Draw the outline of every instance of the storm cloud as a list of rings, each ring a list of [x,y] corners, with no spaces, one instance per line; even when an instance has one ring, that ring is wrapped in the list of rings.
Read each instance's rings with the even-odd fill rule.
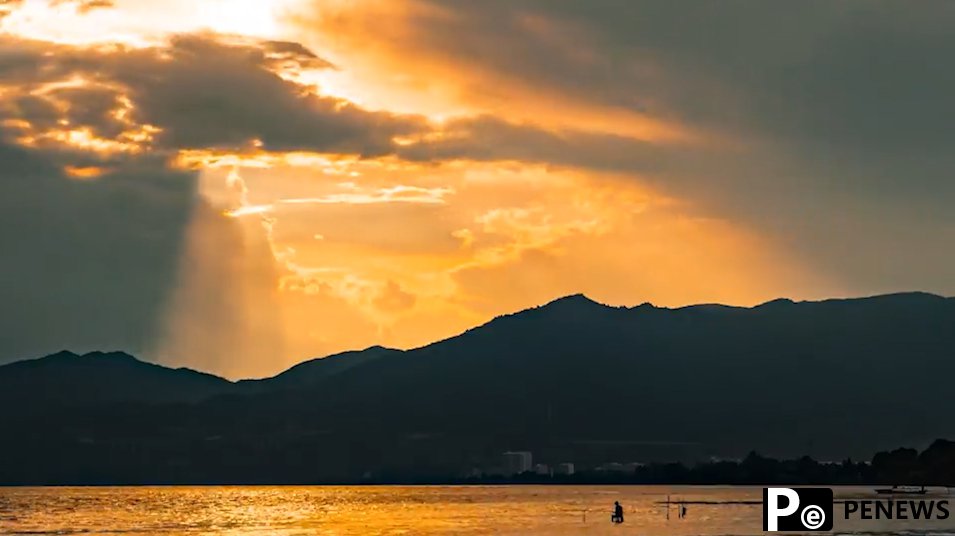
[[[172,37],[167,45],[137,49],[121,45],[81,47],[8,39],[0,43],[0,81],[20,90],[10,116],[43,127],[61,119],[104,135],[114,134],[116,116],[110,114],[119,98],[129,99],[133,121],[158,127],[157,147],[169,149],[200,148],[246,148],[254,139],[265,149],[281,151],[302,150],[375,156],[392,152],[392,137],[425,128],[421,119],[367,111],[340,99],[315,95],[299,84],[282,78],[274,71],[278,67],[319,68],[332,66],[298,44],[278,41],[234,43],[209,35],[184,35]],[[79,87],[54,88],[40,96],[34,94],[39,85],[81,79]],[[65,117],[54,116],[51,99],[61,100],[68,111]]]
[[[81,350],[110,349],[148,350],[154,342],[167,295],[174,286],[186,225],[197,204],[194,175],[145,165],[108,174],[93,184],[69,180],[49,156],[0,144],[0,211],[3,223],[0,227],[3,261],[0,265],[0,321],[5,326],[0,339],[3,360],[31,357],[66,348]]]
[[[553,162],[597,170],[630,168],[641,180],[692,203],[711,216],[740,222],[769,234],[845,284],[848,293],[917,288],[952,294],[955,257],[945,246],[955,235],[955,183],[952,179],[955,105],[955,72],[948,67],[955,48],[955,7],[949,2],[858,1],[756,2],[743,0],[688,4],[658,0],[526,0],[514,1],[418,0],[370,5],[329,14],[327,5],[301,18],[304,36],[311,25],[365,40],[378,33],[385,65],[401,57],[418,57],[421,78],[460,77],[462,97],[495,108],[510,101],[532,106],[540,98],[567,105],[542,112],[539,121],[559,121],[584,105],[611,115],[640,115],[703,134],[699,144],[638,143],[610,126],[554,127],[549,134],[527,129],[518,142],[515,126],[482,119],[471,130],[496,131],[504,155],[536,160],[546,154]],[[469,145],[460,140],[437,140],[431,154],[462,154],[485,158],[494,150],[485,144]],[[421,158],[428,148],[416,147],[407,154]],[[374,24],[389,15],[390,25]]]
[[[335,99],[318,97],[273,73],[273,68],[326,68],[331,66],[299,44],[275,41],[231,45],[207,35],[173,37],[167,46],[142,48],[69,46],[7,37],[0,40],[0,84],[8,97],[0,107],[0,203],[2,248],[0,316],[6,328],[0,344],[0,360],[35,356],[65,348],[76,350],[121,349],[178,363],[185,359],[219,370],[235,370],[247,350],[265,358],[281,351],[274,308],[267,307],[268,288],[277,285],[274,261],[263,236],[250,236],[199,195],[199,173],[176,168],[172,161],[179,150],[193,148],[245,148],[254,140],[265,149],[323,151],[368,156],[390,151],[391,137],[415,127],[419,121],[368,112]],[[243,300],[250,291],[262,294],[261,313],[251,320]],[[169,322],[170,308],[178,308],[175,322]],[[243,284],[253,277],[257,285]]]

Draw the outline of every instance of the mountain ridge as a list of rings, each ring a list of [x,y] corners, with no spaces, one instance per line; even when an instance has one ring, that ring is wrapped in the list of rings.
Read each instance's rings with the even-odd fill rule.
[[[542,312],[549,313],[559,309],[566,310],[572,308],[578,312],[584,308],[594,311],[607,311],[626,312],[643,311],[696,312],[709,310],[738,311],[756,311],[771,307],[809,305],[831,305],[877,301],[898,303],[902,300],[919,300],[936,303],[955,301],[955,297],[948,297],[924,291],[905,291],[856,297],[830,298],[818,300],[794,300],[782,297],[751,306],[741,306],[716,303],[703,303],[674,307],[658,306],[648,301],[635,306],[611,305],[594,300],[582,292],[559,297],[537,306],[499,315],[484,323],[471,327],[460,333],[419,346],[407,349],[391,348],[379,345],[373,345],[364,349],[348,350],[323,356],[306,359],[271,376],[230,380],[212,373],[188,367],[171,367],[148,360],[144,360],[120,350],[106,351],[93,351],[81,354],[65,349],[48,355],[22,359],[0,365],[0,371],[12,366],[22,366],[26,364],[77,358],[110,358],[129,359],[139,363],[174,371],[186,371],[216,378],[234,384],[250,384],[275,380],[303,367],[317,364],[326,359],[337,360],[369,353],[387,352],[404,353],[417,351],[450,340],[486,327],[501,319],[513,318]]]
[[[753,449],[772,456],[812,456],[818,459],[867,458],[879,450],[955,436],[950,380],[955,374],[955,300],[924,294],[902,294],[859,299],[795,302],[775,301],[748,308],[703,306],[683,308],[610,307],[577,295],[493,320],[448,339],[405,352],[378,347],[307,361],[269,379],[233,383],[198,373],[150,365],[119,353],[86,359],[67,352],[29,365],[0,366],[0,399],[10,408],[3,420],[13,442],[0,442],[0,480],[37,482],[204,481],[352,481],[367,473],[399,475],[455,474],[463,468],[486,465],[508,450],[528,450],[545,463],[574,462],[593,466],[612,461],[689,461],[720,457],[741,457]],[[30,375],[47,365],[58,373]]]

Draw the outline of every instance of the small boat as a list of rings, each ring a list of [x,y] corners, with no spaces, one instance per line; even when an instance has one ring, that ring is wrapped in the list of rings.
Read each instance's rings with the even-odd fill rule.
[[[925,486],[918,487],[914,486],[893,486],[890,488],[878,488],[874,491],[879,494],[902,495],[924,495],[927,491]]]

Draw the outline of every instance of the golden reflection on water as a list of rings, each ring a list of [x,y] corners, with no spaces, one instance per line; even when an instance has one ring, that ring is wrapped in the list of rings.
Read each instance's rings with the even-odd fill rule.
[[[631,486],[627,487],[541,486],[469,487],[412,487],[366,486],[360,487],[154,487],[126,488],[0,488],[0,534],[86,534],[295,535],[318,534],[326,535],[543,534],[566,535],[577,534],[706,535],[761,534],[761,508],[757,505],[689,505],[687,519],[679,520],[674,508],[668,521],[660,501],[670,494],[674,499],[720,501],[761,500],[760,488]],[[897,523],[889,526],[842,524],[836,515],[836,528],[839,532],[920,531],[932,527],[935,534],[952,533],[955,523]],[[609,524],[609,513],[614,500],[625,506],[626,523],[620,527]],[[840,494],[857,494],[863,490],[840,490]]]

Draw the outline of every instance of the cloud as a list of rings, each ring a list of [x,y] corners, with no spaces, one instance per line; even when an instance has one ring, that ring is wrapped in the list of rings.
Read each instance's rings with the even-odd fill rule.
[[[415,186],[399,185],[378,189],[363,189],[352,183],[345,183],[339,186],[345,191],[320,196],[308,197],[282,198],[272,203],[255,205],[246,203],[241,203],[234,208],[227,209],[224,213],[229,217],[239,217],[272,213],[282,208],[290,208],[296,206],[321,205],[377,205],[393,203],[427,205],[442,205],[446,203],[445,197],[454,191],[449,188],[427,188]]]
[[[95,10],[115,7],[113,0],[45,0],[48,6],[53,8],[66,6],[71,8],[78,14],[83,15]],[[24,0],[0,0],[0,24],[2,24],[4,18],[12,14],[25,3]]]
[[[272,68],[284,71],[293,70],[332,69],[336,67],[327,60],[320,57],[299,42],[269,40],[260,43],[266,58]]]
[[[427,188],[416,186],[398,185],[370,191],[364,191],[356,185],[346,182],[346,192],[316,197],[281,199],[278,203],[287,205],[342,204],[356,205],[369,204],[394,203],[431,204],[444,204],[446,195],[453,193],[451,188]]]
[[[744,0],[689,8],[663,0],[595,0],[584,5],[573,0],[533,0],[521,1],[416,0],[385,3],[365,2],[333,6],[317,1],[315,17],[302,19],[334,33],[340,43],[373,38],[372,28],[382,33],[374,50],[385,57],[416,56],[419,60],[404,69],[420,76],[455,65],[465,83],[461,90],[474,100],[486,93],[526,97],[520,104],[533,106],[533,98],[555,93],[565,96],[565,103],[579,102],[709,126],[738,136],[758,127],[776,136],[833,136],[829,141],[850,142],[866,136],[915,144],[911,133],[938,143],[952,133],[933,111],[950,107],[953,78],[945,63],[955,43],[950,31],[955,9],[947,2],[927,2],[914,9],[906,3],[889,1],[836,3],[814,0],[781,6]],[[889,128],[889,117],[916,132]],[[390,16],[388,27],[372,26],[383,16]]]
[[[0,316],[11,329],[0,341],[0,360],[32,357],[63,348],[82,350],[119,348],[168,363],[207,368],[233,376],[275,371],[274,359],[286,359],[281,308],[274,300],[281,274],[265,228],[230,220],[200,192],[199,171],[183,170],[174,157],[185,149],[243,149],[253,142],[263,150],[306,148],[311,151],[338,152],[365,157],[388,151],[394,134],[407,134],[419,121],[365,111],[346,102],[316,95],[309,88],[280,76],[299,69],[332,68],[328,63],[296,43],[225,38],[202,34],[172,37],[166,45],[143,47],[109,44],[75,46],[0,36],[0,151],[4,165],[0,172],[0,234],[9,258],[0,268],[3,286],[10,289],[0,306]],[[349,191],[341,198],[313,199],[309,202],[436,202],[445,192],[392,186],[375,192]]]
[[[13,12],[16,7],[22,3],[22,0],[0,0],[0,22],[2,22],[4,18]]]
[[[787,5],[740,1],[683,6],[663,1],[573,0],[373,0],[315,4],[318,15],[302,14],[298,36],[257,38],[201,32],[113,39],[86,28],[57,42],[0,34],[0,233],[12,260],[0,268],[4,288],[12,289],[0,312],[13,328],[0,342],[0,360],[71,346],[76,349],[117,347],[237,375],[266,373],[306,355],[372,344],[418,345],[504,312],[581,290],[615,303],[721,301],[750,303],[782,293],[802,297],[918,288],[952,293],[955,183],[951,179],[955,82],[947,60],[955,48],[953,8],[947,3],[839,2],[810,1]],[[120,6],[81,17],[115,28],[144,26]],[[63,28],[33,23],[24,11],[5,20],[29,35],[58,35]],[[204,26],[209,13],[189,21],[163,20],[161,29]],[[237,16],[225,26],[266,28],[259,21]],[[105,1],[69,1],[80,13]],[[82,20],[66,8],[59,25]],[[0,17],[20,5],[0,0]]]
[[[38,356],[65,348],[88,350],[120,348],[139,352],[148,350],[156,340],[158,320],[163,314],[166,296],[176,284],[176,266],[186,225],[196,203],[193,174],[172,171],[142,163],[130,163],[125,169],[104,175],[94,185],[65,178],[54,158],[0,143],[0,240],[4,245],[4,260],[0,265],[0,287],[4,288],[0,306],[0,317],[5,328],[0,339],[0,361]]]
[[[504,119],[488,115],[451,119],[421,136],[399,139],[398,156],[413,161],[440,162],[450,160],[494,161],[514,161],[538,164],[542,163],[597,170],[626,171],[637,173],[657,170],[674,152],[670,148],[634,138],[607,133],[582,131],[573,129],[547,129],[537,125],[510,122]]]
[[[400,285],[391,280],[389,280],[379,294],[374,300],[374,305],[380,310],[386,313],[392,313],[404,311],[414,306],[416,300],[416,296],[403,290]]]
[[[395,155],[413,162],[440,162],[450,160],[503,161],[509,160],[636,172],[657,169],[665,158],[674,159],[667,146],[624,135],[516,122],[487,114],[454,118],[437,124],[418,116],[366,111],[342,99],[319,96],[306,86],[282,76],[296,69],[332,69],[332,65],[300,44],[281,41],[241,40],[237,43],[211,35],[184,35],[171,38],[166,46],[140,48],[95,46],[81,47],[28,42],[7,44],[19,53],[8,55],[0,70],[17,101],[9,117],[24,121],[32,131],[25,135],[52,143],[68,138],[91,138],[106,150],[110,141],[124,134],[126,139],[154,149],[180,152],[198,149],[247,152],[254,145],[259,152],[273,154],[296,151],[355,155],[368,158]]]
[[[268,150],[306,150],[372,156],[390,152],[391,137],[418,129],[416,121],[393,117],[387,113],[367,112],[347,102],[308,93],[304,87],[283,79],[265,67],[265,57],[255,48],[223,45],[212,40],[192,36],[177,38],[165,52],[171,56],[167,61],[150,54],[143,62],[132,58],[117,66],[115,77],[129,88],[146,121],[158,124],[164,129],[164,142],[175,147],[239,147],[257,139]]]
[[[260,229],[244,229],[201,196],[197,172],[169,168],[165,160],[146,154],[113,155],[110,168],[76,165],[88,158],[82,154],[38,148],[15,147],[0,141],[0,243],[4,243],[4,262],[0,264],[0,319],[7,328],[0,337],[0,363],[45,355],[65,348],[77,351],[120,349],[170,365],[187,365],[237,377],[275,368],[285,359],[280,310],[271,299],[278,282],[277,268]]]
[[[71,130],[88,129],[94,136],[106,138],[116,133],[120,103],[128,108],[124,118],[139,125],[150,125],[156,129],[152,147],[169,150],[204,148],[242,149],[254,142],[265,150],[284,151],[302,150],[371,156],[392,153],[392,137],[410,134],[425,127],[422,118],[400,117],[384,112],[369,112],[341,99],[320,96],[307,87],[279,75],[290,69],[327,68],[331,65],[296,43],[251,40],[235,43],[210,35],[182,35],[172,37],[167,45],[139,48],[103,45],[80,47],[19,40],[7,37],[0,46],[7,53],[0,56],[0,81],[7,85],[6,91],[20,98],[13,117],[38,128],[51,128],[50,121],[68,121]]]
[[[115,6],[115,2],[112,0],[49,0],[49,4],[54,7],[65,6],[71,6],[77,13],[84,14],[97,9],[111,8]]]
[[[938,253],[955,230],[955,181],[950,180],[955,134],[947,118],[955,114],[955,75],[948,65],[955,50],[955,6],[946,2],[830,2],[813,0],[788,4],[735,1],[687,6],[663,0],[616,1],[532,0],[521,1],[411,0],[394,2],[314,3],[315,11],[299,15],[301,38],[334,47],[339,60],[365,66],[363,80],[374,80],[374,72],[400,72],[408,90],[440,84],[451,107],[478,109],[487,116],[450,122],[450,136],[430,138],[398,149],[407,158],[426,161],[460,157],[484,160],[507,158],[621,172],[695,206],[698,212],[757,229],[843,283],[846,294],[918,288],[955,293],[949,274],[955,266],[955,255]]]

